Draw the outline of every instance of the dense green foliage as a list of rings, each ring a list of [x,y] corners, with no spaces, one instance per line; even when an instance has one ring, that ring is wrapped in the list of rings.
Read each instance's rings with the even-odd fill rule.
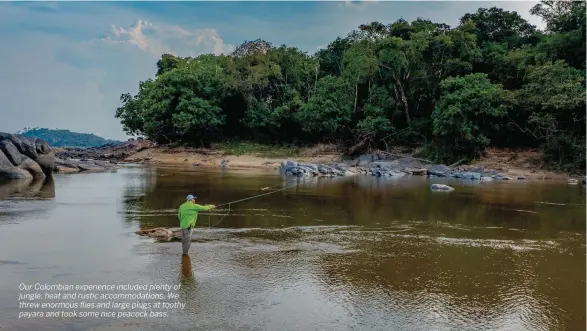
[[[120,143],[120,141],[108,140],[93,134],[81,133],[72,132],[68,130],[64,130],[41,128],[26,128],[17,134],[30,138],[37,138],[45,140],[50,146],[57,147],[79,147],[81,148],[96,147],[112,143]]]
[[[157,64],[157,73],[154,78],[141,83],[138,95],[123,94],[116,114],[128,134],[141,134],[162,143],[176,142],[206,146],[213,142],[241,140],[287,144],[336,143],[352,154],[372,148],[386,149],[393,145],[425,146],[429,156],[444,162],[479,156],[488,146],[542,148],[550,165],[566,170],[584,172],[585,162],[585,2],[545,1],[530,10],[546,22],[548,31],[539,31],[516,13],[493,7],[464,15],[455,28],[421,19],[411,22],[400,20],[388,25],[378,22],[362,25],[344,38],[340,37],[312,55],[284,45],[277,47],[263,40],[245,42],[228,55],[203,55],[196,58],[183,58],[165,54]]]

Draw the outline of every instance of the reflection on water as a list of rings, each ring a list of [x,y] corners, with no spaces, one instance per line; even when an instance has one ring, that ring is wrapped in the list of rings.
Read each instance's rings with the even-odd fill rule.
[[[181,284],[180,299],[187,304],[184,310],[174,310],[167,319],[103,321],[20,321],[15,318],[18,281],[0,281],[0,316],[8,329],[31,330],[151,330],[318,330],[585,330],[585,190],[579,186],[526,182],[476,183],[450,181],[457,190],[449,194],[429,192],[430,183],[444,181],[417,177],[387,180],[369,177],[325,178],[294,186],[298,180],[231,170],[221,172],[152,167],[124,169],[118,173],[62,176],[55,179],[55,206],[45,210],[41,201],[17,201],[19,210],[31,210],[12,214],[13,223],[2,225],[7,216],[0,215],[0,260],[0,272],[22,281],[85,283],[152,283]],[[203,204],[220,204],[260,194],[287,184],[292,188],[200,215],[189,257],[181,257],[181,242],[160,243],[134,235],[135,229],[158,226],[178,226],[177,209],[187,194],[195,193]],[[26,238],[35,232],[39,247],[32,247]],[[45,223],[30,214],[43,210]],[[81,236],[84,243],[76,244],[69,239]]]
[[[47,177],[43,179],[34,178],[11,180],[0,180],[0,199],[16,199],[20,198],[39,199],[53,199],[55,196],[55,186],[53,177]]]
[[[193,273],[191,264],[191,260],[189,256],[183,256],[182,254],[181,269],[182,275],[184,279],[192,279],[193,277]]]

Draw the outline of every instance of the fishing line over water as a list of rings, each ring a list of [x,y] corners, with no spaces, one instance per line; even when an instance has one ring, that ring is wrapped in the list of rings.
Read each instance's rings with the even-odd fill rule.
[[[231,210],[231,205],[239,203],[245,201],[268,195],[279,192],[287,190],[288,188],[292,188],[303,185],[310,180],[315,178],[311,177],[308,177],[301,182],[297,182],[294,186],[289,186],[287,185],[295,180],[291,180],[285,183],[285,187],[280,189],[256,195],[250,197],[237,200],[221,204],[216,206],[223,206],[228,205],[228,209],[227,213],[222,216],[218,222],[213,225],[210,225],[210,219],[211,215],[208,215],[209,221],[208,227],[214,227],[221,223],[226,216],[230,214]],[[275,187],[282,184],[278,184],[271,186],[262,189],[265,190],[269,189]]]

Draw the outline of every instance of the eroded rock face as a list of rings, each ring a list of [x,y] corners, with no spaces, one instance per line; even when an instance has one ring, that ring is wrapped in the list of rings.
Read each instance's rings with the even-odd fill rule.
[[[32,140],[21,136],[0,132],[0,178],[5,179],[42,178],[52,175],[54,167],[54,161],[55,157],[52,149],[45,140],[39,139]]]

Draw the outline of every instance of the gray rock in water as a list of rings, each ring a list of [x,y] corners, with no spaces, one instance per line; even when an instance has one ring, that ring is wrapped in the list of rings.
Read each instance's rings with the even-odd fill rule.
[[[356,166],[364,166],[375,161],[381,160],[382,159],[379,155],[373,154],[366,154],[358,157],[353,163]]]
[[[297,162],[286,160],[288,161],[284,161],[281,163],[281,167],[285,169],[290,168],[294,168],[298,166],[298,164]]]
[[[397,160],[399,166],[404,169],[410,168],[413,169],[419,169],[423,167],[423,166],[422,162],[412,157],[404,157],[406,158],[401,158]]]
[[[450,170],[446,165],[442,164],[440,165],[434,165],[428,168],[428,174],[431,175],[439,177],[447,177],[450,172]]]
[[[13,165],[17,166],[21,164],[23,160],[24,157],[14,145],[11,140],[4,140],[0,142],[0,150],[2,150],[6,156],[11,162]]]
[[[481,174],[472,172],[458,172],[452,174],[452,177],[461,179],[474,180],[481,180]]]
[[[50,146],[45,141],[40,139],[32,140],[28,138],[6,133],[0,133],[0,178],[16,179],[23,178],[41,178],[51,175],[54,169],[54,153]]]
[[[432,184],[430,188],[432,191],[447,192],[454,191],[454,188],[451,187],[443,184]]]
[[[517,179],[520,180],[524,180],[527,178],[524,176],[518,176]]]
[[[372,176],[383,177],[399,177],[404,176],[407,174],[397,169],[384,167],[385,166],[377,166],[379,167],[375,167],[370,170],[372,175]]]
[[[301,162],[298,166],[303,168],[308,169],[312,171],[317,172],[319,171],[319,165],[315,164],[301,164]]]
[[[372,166],[385,169],[397,169],[401,168],[401,166],[397,160],[392,161],[390,160],[381,160],[379,161],[375,161],[370,164]]]
[[[470,168],[470,172],[474,173],[485,174],[485,171],[483,167],[475,167],[471,169]]]
[[[14,165],[5,154],[4,152],[0,150],[0,178],[7,179],[17,179],[32,178],[32,174]]]
[[[45,140],[36,138],[35,141],[36,150],[38,154],[46,154],[50,152],[51,151],[51,147],[49,145]]]
[[[19,166],[19,168],[20,168],[27,171],[31,174],[33,178],[38,178],[45,177],[43,170],[38,163],[29,158],[25,156],[24,156],[23,160]]]

